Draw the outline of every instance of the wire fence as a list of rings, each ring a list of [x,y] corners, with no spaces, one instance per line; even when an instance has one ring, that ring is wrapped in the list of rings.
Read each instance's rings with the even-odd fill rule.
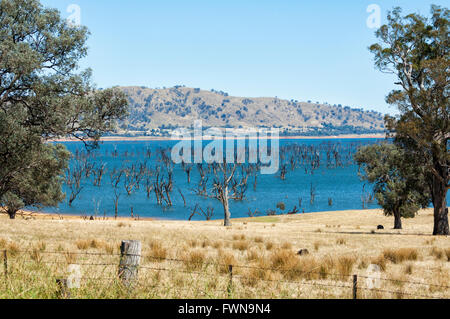
[[[257,277],[257,282],[278,285],[284,284],[299,289],[308,286],[314,289],[340,289],[345,290],[343,296],[351,296],[355,299],[366,297],[360,292],[379,293],[383,296],[405,296],[409,298],[441,299],[450,297],[450,286],[424,282],[419,279],[413,280],[404,280],[363,275],[334,273],[330,273],[315,269],[306,270],[292,269],[286,269],[282,267],[261,267],[252,265],[232,264],[227,264],[214,261],[193,260],[129,253],[125,252],[117,253],[102,253],[70,251],[22,250],[3,250],[3,273],[6,281],[11,280],[11,274],[15,264],[19,262],[19,258],[24,262],[32,262],[45,265],[56,265],[55,269],[51,269],[59,275],[58,270],[64,269],[71,265],[82,267],[105,267],[97,276],[81,276],[77,279],[82,282],[112,282],[127,286],[138,287],[148,290],[156,289],[166,291],[185,292],[195,296],[199,295],[212,298],[218,296],[233,298],[235,288],[239,285],[245,288],[250,279],[242,270],[254,270],[262,272],[261,276]],[[161,282],[150,284],[146,281],[148,271],[153,272],[179,273],[191,276],[193,283],[198,283],[198,278],[210,278],[216,281],[222,280],[224,287],[219,289],[213,287],[206,290],[194,286],[182,287]],[[70,297],[68,280],[73,280],[74,278],[58,278],[57,282],[61,298]],[[396,286],[410,285],[411,291],[405,291],[381,288],[381,282],[386,282]],[[419,293],[412,287],[421,287],[427,291],[439,291],[440,295]],[[172,267],[166,267],[167,265],[140,264],[140,259],[157,263],[167,262]],[[130,264],[123,261],[130,257],[137,257],[137,263]],[[278,273],[280,278],[271,278],[263,272]],[[89,260],[76,261],[72,256],[80,256],[89,258]],[[133,268],[135,272],[131,278],[124,276],[124,272],[132,272]],[[221,271],[211,272],[209,266],[219,267]],[[56,259],[49,260],[42,256],[55,256]],[[102,258],[114,258],[109,261],[98,260]],[[104,269],[111,267],[108,272]],[[90,270],[88,275],[93,275]],[[289,279],[295,278],[303,280]]]

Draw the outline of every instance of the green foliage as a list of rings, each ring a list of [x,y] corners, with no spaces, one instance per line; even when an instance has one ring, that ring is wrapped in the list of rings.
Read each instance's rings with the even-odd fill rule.
[[[57,10],[44,8],[37,0],[1,0],[0,5],[0,188],[0,204],[18,207],[25,205],[54,205],[62,199],[61,186],[61,175],[67,165],[68,154],[64,147],[46,144],[47,140],[58,137],[72,136],[94,147],[102,134],[115,128],[115,121],[124,117],[127,111],[127,99],[122,91],[114,89],[96,91],[90,81],[91,70],[78,72],[78,61],[86,55],[86,42],[88,34],[86,27],[70,27]]]
[[[423,169],[419,166],[415,165],[414,161],[410,161],[406,158],[403,150],[392,144],[382,143],[361,147],[353,158],[364,171],[359,173],[362,179],[374,184],[374,193],[379,205],[382,207],[386,215],[393,215],[397,214],[403,218],[414,217],[418,210],[422,207],[426,207],[429,201],[429,195],[427,185],[425,181]]]

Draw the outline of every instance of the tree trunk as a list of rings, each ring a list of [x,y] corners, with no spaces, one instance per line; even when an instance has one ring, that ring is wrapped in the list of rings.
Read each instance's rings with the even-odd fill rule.
[[[224,226],[231,226],[230,217],[229,205],[228,198],[228,188],[226,185],[224,188],[223,196],[223,200],[224,216]]]
[[[449,178],[448,177],[449,172],[447,167],[441,165],[441,163],[436,159],[434,159],[434,169],[442,177],[433,176],[432,185],[432,195],[434,210],[434,226],[433,235],[449,235],[448,213],[446,196],[447,194],[447,185]]]
[[[9,216],[10,219],[15,219],[17,211],[18,210],[9,210],[8,208],[7,212]]]
[[[433,235],[449,235],[448,211],[447,204],[446,196],[447,194],[447,190],[446,185],[437,181],[437,178],[434,178],[433,189],[433,195],[434,217],[434,226]]]
[[[395,212],[394,210],[394,229],[402,229],[402,224],[400,211],[396,210]]]

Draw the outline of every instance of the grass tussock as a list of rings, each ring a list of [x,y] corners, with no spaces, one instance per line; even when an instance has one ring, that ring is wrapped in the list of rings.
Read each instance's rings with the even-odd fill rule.
[[[383,254],[379,256],[371,259],[371,264],[377,265],[379,267],[381,271],[385,271],[387,266],[387,261]]]
[[[315,252],[316,251],[318,251],[323,244],[321,241],[315,241],[313,244]]]
[[[441,249],[437,247],[432,247],[432,248],[430,251],[430,256],[436,257],[435,258],[435,259],[440,260],[445,259],[443,260],[450,261],[450,248],[443,248]]]
[[[229,251],[219,250],[217,254],[217,265],[219,273],[225,274],[224,273],[229,273],[229,265],[234,265],[237,263],[235,255],[231,252]]]
[[[186,268],[188,271],[201,270],[206,262],[206,254],[203,250],[197,249],[189,251],[185,254],[183,260],[184,260],[184,264]]]
[[[78,255],[74,253],[69,251],[67,251],[64,253],[64,257],[67,264],[72,264],[76,263]]]
[[[236,241],[239,240],[245,240],[246,238],[247,237],[243,234],[238,235],[240,234],[234,234],[232,238],[234,238],[232,239]]]
[[[20,245],[15,242],[10,242],[6,245],[5,249],[6,248],[8,255],[13,257],[18,255],[20,252]]]
[[[92,239],[88,240],[77,240],[75,244],[76,244],[76,246],[79,250],[98,249],[103,248],[103,247],[108,244],[105,241],[96,239]]]
[[[215,249],[217,249],[217,250],[222,248],[223,246],[223,242],[219,241],[216,241],[212,243],[212,247]]]
[[[407,275],[411,275],[413,272],[414,267],[413,264],[409,263],[410,264],[405,265],[404,269],[404,273]]]
[[[354,265],[356,262],[356,258],[352,256],[340,256],[337,260],[336,265],[337,273],[341,274],[342,275],[349,276],[352,272]]]
[[[263,243],[264,239],[262,238],[264,237],[258,236],[253,239],[255,243]]]
[[[396,250],[392,249],[388,249],[384,250],[383,255],[383,257],[389,261],[390,261],[395,264],[400,263],[404,261],[410,261],[417,260],[419,255],[417,249],[409,248],[401,248]]]
[[[265,246],[266,250],[270,251],[271,250],[274,248],[274,243],[272,242],[267,242]]]
[[[243,251],[247,250],[249,247],[249,243],[245,240],[240,240],[232,243],[232,248],[236,250]]]
[[[168,254],[168,250],[158,241],[151,241],[149,245],[150,250],[148,258],[149,261],[158,262],[163,262],[166,257],[167,259]]]
[[[295,267],[299,261],[299,259],[297,255],[291,250],[285,249],[275,250],[269,257],[270,261],[271,267],[274,268],[278,269],[279,268],[287,270],[291,269]]]
[[[41,263],[42,259],[42,254],[40,250],[36,248],[34,248],[30,253],[30,258],[37,263]]]
[[[6,246],[8,242],[5,238],[0,238],[0,249],[2,249],[6,248]]]

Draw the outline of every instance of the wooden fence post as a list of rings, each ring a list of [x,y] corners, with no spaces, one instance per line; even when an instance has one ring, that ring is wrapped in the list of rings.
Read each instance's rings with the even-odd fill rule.
[[[353,275],[353,299],[357,299],[357,275]]]
[[[68,288],[67,279],[56,279],[56,282],[58,286],[58,295],[63,299],[69,299],[71,298],[70,289]]]
[[[3,253],[4,269],[4,273],[5,277],[8,277],[8,267],[7,254],[7,250],[4,250]]]
[[[233,266],[231,265],[228,266],[229,274],[229,283],[227,288],[228,296],[230,299],[232,296],[233,280]]]
[[[126,286],[130,286],[133,281],[137,280],[138,274],[138,268],[140,263],[141,251],[141,242],[133,240],[124,240],[121,244],[120,250],[121,254],[119,268],[119,277]]]

